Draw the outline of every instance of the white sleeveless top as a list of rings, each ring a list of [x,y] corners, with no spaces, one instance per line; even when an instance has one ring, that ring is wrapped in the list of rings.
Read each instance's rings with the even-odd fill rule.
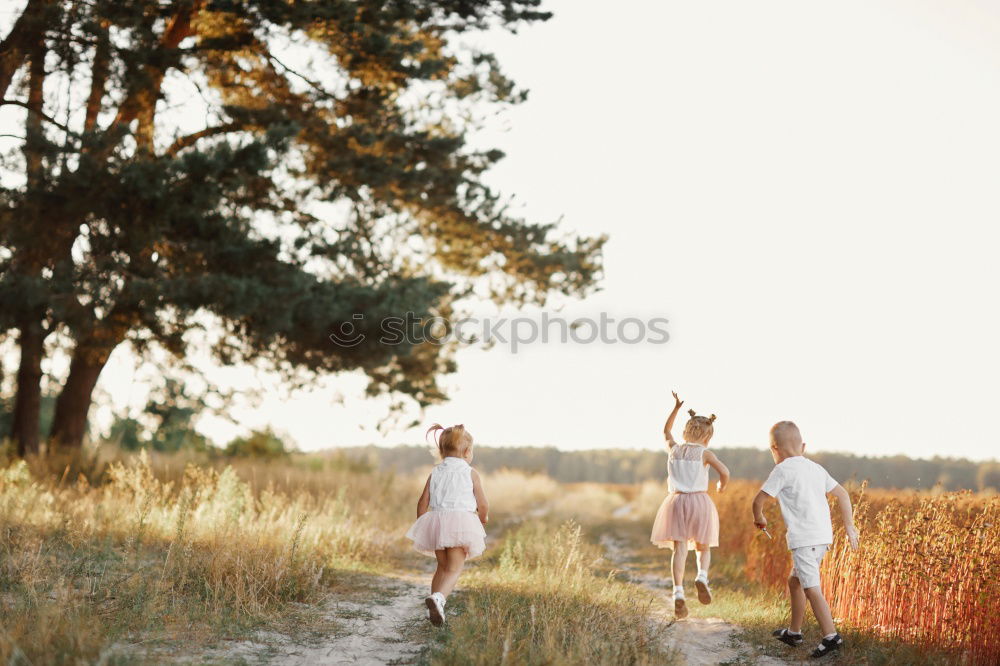
[[[703,456],[706,448],[699,444],[684,443],[676,445],[670,449],[668,456],[668,488],[670,492],[704,492],[708,491],[709,475],[708,466],[704,463]]]
[[[429,507],[431,511],[446,511],[450,510],[469,511],[477,511],[477,504],[473,490],[473,484],[471,474],[472,468],[464,459],[456,457],[446,457],[437,465],[433,468],[430,478],[430,502]]]

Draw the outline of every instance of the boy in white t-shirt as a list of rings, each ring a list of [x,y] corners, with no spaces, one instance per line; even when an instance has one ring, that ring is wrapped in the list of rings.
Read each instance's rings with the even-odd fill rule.
[[[792,555],[793,567],[788,583],[791,605],[791,619],[789,627],[772,632],[777,639],[791,646],[798,646],[804,640],[801,632],[807,598],[823,633],[822,643],[810,654],[814,659],[839,651],[844,642],[836,630],[829,607],[822,593],[819,570],[820,563],[833,538],[832,524],[826,496],[828,492],[836,496],[852,550],[858,548],[858,535],[853,523],[852,505],[847,491],[832,478],[822,466],[803,457],[805,445],[798,427],[789,420],[774,424],[770,432],[770,449],[776,465],[753,501],[754,525],[762,530],[768,525],[763,513],[764,502],[771,497],[777,498],[787,530],[787,543]]]

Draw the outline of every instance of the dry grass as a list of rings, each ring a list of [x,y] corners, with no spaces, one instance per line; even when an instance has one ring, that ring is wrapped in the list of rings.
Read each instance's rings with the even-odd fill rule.
[[[350,593],[360,576],[410,567],[415,557],[403,537],[427,470],[398,478],[337,457],[302,456],[269,464],[155,456],[92,464],[88,481],[67,482],[68,473],[51,474],[18,461],[0,470],[0,660],[9,662],[70,663],[100,661],[112,650],[139,655],[138,645],[196,645],[270,629],[319,623],[320,601]],[[502,471],[483,478],[494,509],[488,554],[464,574],[450,608],[457,610],[446,632],[420,629],[431,663],[666,663],[672,658],[653,619],[654,592],[613,577],[596,541],[608,529],[625,536],[653,574],[669,577],[666,555],[646,543],[650,521],[665,493],[664,483],[621,486],[558,483],[546,477]],[[849,553],[838,525],[835,544],[823,565],[826,592],[849,632],[852,656],[871,663],[961,655],[973,663],[996,663],[1000,658],[988,628],[1000,623],[999,498],[966,494],[871,493],[856,489],[857,521],[864,540],[862,551]],[[759,485],[736,481],[724,495],[713,493],[722,521],[722,539],[713,566],[717,600],[709,610],[750,629],[749,642],[766,643],[766,629],[786,619],[782,587],[790,565],[777,505],[768,506],[773,542],[752,527],[749,504]],[[616,512],[627,502],[635,508],[630,514]]]
[[[311,456],[270,463],[234,462],[179,456],[112,456],[89,465],[89,478],[68,484],[66,469],[51,475],[38,463],[15,462],[0,471],[0,528],[5,536],[0,563],[0,593],[3,601],[0,661],[26,659],[33,663],[94,662],[113,654],[150,657],[146,645],[195,647],[289,624],[289,615],[316,609],[315,617],[296,617],[296,624],[321,621],[319,609],[324,598],[346,594],[358,576],[411,566],[414,557],[402,535],[410,521],[425,473],[396,478],[338,458]],[[562,524],[566,516],[602,518],[622,502],[621,494],[597,484],[561,485],[544,476],[499,472],[484,479],[495,509],[491,529],[491,554],[463,578],[455,607],[465,607],[447,632],[436,632],[430,658],[435,663],[662,663],[668,658],[649,619],[649,593],[611,578],[597,546],[584,540],[579,528]]]
[[[960,659],[970,663],[992,664],[1000,661],[1000,648],[992,639],[990,628],[1000,624],[1000,497],[987,494],[870,490],[860,487],[851,490],[863,546],[857,553],[848,549],[833,500],[831,504],[836,540],[823,564],[824,591],[849,638],[849,659],[870,663],[951,663]],[[788,622],[788,607],[785,584],[791,565],[778,504],[771,501],[765,508],[773,541],[753,527],[750,504],[761,484],[735,480],[723,494],[710,490],[721,519],[720,547],[713,551],[713,578],[717,599],[707,611],[747,628],[744,639],[773,654],[787,656],[781,647],[770,646],[769,631]],[[611,526],[635,546],[638,561],[631,563],[643,571],[669,579],[669,554],[646,546],[651,521],[666,491],[665,483],[646,482],[629,493],[637,512]]]
[[[659,634],[663,626],[653,618],[654,597],[648,590],[626,583],[613,573],[600,547],[587,534],[625,502],[621,488],[593,483],[560,484],[546,476],[502,470],[483,477],[492,508],[487,556],[471,565],[459,580],[459,592],[449,600],[450,619],[445,632],[437,631],[427,659],[433,664],[672,664],[673,656]]]
[[[0,568],[3,631],[0,635],[0,660],[22,655],[35,664],[96,659],[114,641],[193,639],[234,635],[285,617],[291,602],[317,602],[340,570],[374,570],[391,565],[403,519],[398,507],[417,493],[407,482],[333,466],[237,469],[155,464],[143,455],[127,463],[114,462],[101,475],[104,481],[96,487],[82,479],[71,485],[32,474],[22,461],[0,471],[0,529],[3,535]]]
[[[583,538],[580,526],[569,521],[560,526],[543,520],[523,524],[506,536],[500,549],[488,562],[463,576],[462,593],[454,598],[462,611],[455,615],[442,642],[430,654],[432,664],[672,664],[673,657],[660,636],[661,626],[651,620],[654,598],[647,590],[619,581],[608,569],[599,547]]]
[[[871,491],[859,486],[851,491],[856,523],[863,542],[857,553],[849,549],[832,499],[835,540],[821,568],[824,590],[835,616],[884,640],[897,640],[918,648],[961,655],[971,663],[993,664],[1000,662],[1000,645],[993,640],[989,628],[1000,625],[1000,500],[996,495],[977,495],[970,492],[934,493]],[[723,527],[720,552],[744,554],[746,578],[774,590],[783,590],[790,568],[784,528],[776,502],[769,503],[766,513],[774,540],[769,540],[752,526],[748,507],[759,485],[735,482],[725,494],[715,496]]]

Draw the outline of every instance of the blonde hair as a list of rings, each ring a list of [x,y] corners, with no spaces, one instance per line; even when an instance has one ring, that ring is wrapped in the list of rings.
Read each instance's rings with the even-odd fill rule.
[[[716,419],[716,415],[712,414],[708,417],[696,415],[695,410],[689,410],[690,419],[686,424],[684,428],[683,435],[684,441],[693,442],[707,441],[714,433],[714,429],[713,424]]]
[[[435,422],[428,430],[425,436],[435,433],[435,445],[438,456],[443,459],[450,456],[463,457],[473,444],[473,436],[460,424],[446,428]]]
[[[790,454],[795,455],[801,453],[801,442],[802,438],[801,433],[797,425],[791,421],[781,421],[772,426],[770,433],[771,446]]]

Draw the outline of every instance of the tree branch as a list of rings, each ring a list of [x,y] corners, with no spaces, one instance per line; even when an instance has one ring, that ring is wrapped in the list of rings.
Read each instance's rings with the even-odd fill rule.
[[[44,131],[42,125],[43,115],[43,90],[46,73],[44,64],[47,50],[44,38],[31,45],[27,53],[29,65],[28,88],[28,98],[25,106],[29,111],[25,128],[27,139],[23,147],[26,160],[26,175],[29,188],[33,188],[41,181],[43,166],[43,157]]]
[[[160,41],[160,48],[165,51],[176,48],[182,40],[193,33],[191,22],[194,15],[199,9],[198,3],[177,13],[170,21]],[[122,104],[113,124],[127,124],[139,114],[141,104],[137,104],[144,93],[150,93],[148,89],[141,87],[133,90]],[[165,72],[162,68],[150,66],[153,83],[161,84]]]
[[[147,143],[151,141],[153,116],[156,102],[167,68],[162,66],[147,65],[148,78],[142,84],[133,86],[126,95],[115,117],[106,130],[107,135],[116,141],[119,129],[126,126],[141,115],[139,132],[148,135],[139,143]],[[170,51],[176,49],[181,41],[194,33],[192,20],[205,4],[203,0],[182,9],[171,18],[160,40],[159,47],[161,51]],[[104,150],[110,150],[112,145],[105,145]]]
[[[0,99],[0,106],[7,105],[12,105],[21,107],[27,109],[28,111],[37,115],[46,121],[70,135],[76,136],[76,133],[68,126],[56,120],[43,112],[33,108],[28,103],[17,100],[12,100]]]
[[[265,55],[269,60],[283,68],[286,72],[291,73],[305,82],[322,96],[329,99],[336,100],[336,96],[323,88],[320,84],[288,66],[272,54],[269,50],[265,49]]]
[[[165,151],[165,155],[172,157],[176,155],[179,151],[194,144],[199,140],[206,137],[224,134],[237,131],[246,130],[250,126],[245,123],[235,121],[218,126],[209,127],[185,136],[177,138],[169,148]]]

